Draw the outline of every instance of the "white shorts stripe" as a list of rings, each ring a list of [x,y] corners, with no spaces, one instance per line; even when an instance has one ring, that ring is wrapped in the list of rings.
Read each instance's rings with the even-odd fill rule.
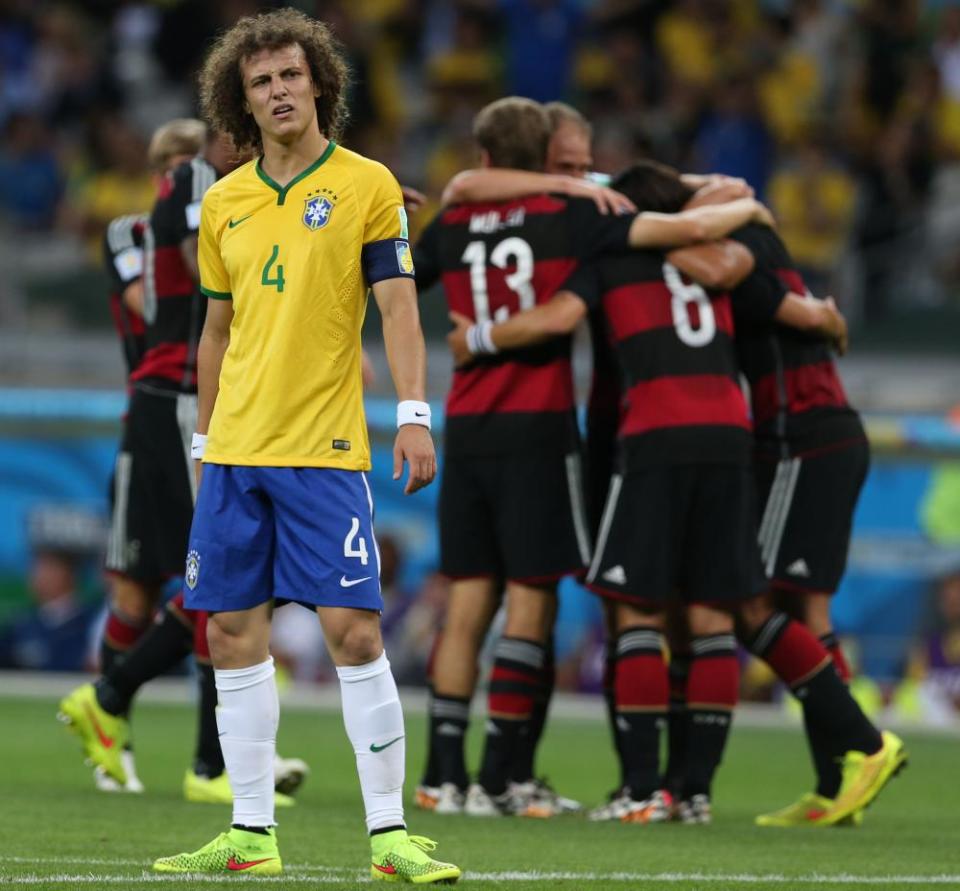
[[[188,394],[179,394],[176,401],[176,415],[192,499],[195,505],[197,490],[196,475],[194,469],[194,460],[191,454],[192,435],[196,431],[198,403],[196,395]]]
[[[785,479],[783,493],[776,517],[770,531],[770,537],[766,545],[765,570],[767,577],[772,577],[776,566],[776,562],[785,529],[789,516],[793,498],[801,466],[801,458],[795,458],[790,460]]]
[[[378,579],[380,578],[381,568],[380,551],[377,543],[374,525],[374,505],[371,490],[365,472],[361,471],[361,477],[366,491],[370,513],[370,521],[371,535],[373,539],[373,544],[377,562]]]
[[[584,506],[580,455],[575,452],[565,456],[567,478],[572,516],[581,562],[585,565],[590,562],[590,542]]]
[[[127,516],[132,469],[132,454],[120,451],[116,458],[114,480],[114,502],[110,534],[107,548],[106,569],[122,571],[127,569],[126,557],[127,553]]]
[[[602,518],[594,557],[587,576],[587,582],[593,582],[599,571],[610,530],[614,517],[623,483],[623,476],[615,473],[611,478],[610,486]]]

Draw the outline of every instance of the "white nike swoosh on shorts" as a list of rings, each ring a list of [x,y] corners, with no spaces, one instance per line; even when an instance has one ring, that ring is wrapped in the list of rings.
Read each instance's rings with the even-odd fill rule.
[[[352,580],[348,580],[345,575],[340,578],[340,586],[344,588],[348,588],[356,585],[362,582],[370,579],[372,577],[364,577]]]

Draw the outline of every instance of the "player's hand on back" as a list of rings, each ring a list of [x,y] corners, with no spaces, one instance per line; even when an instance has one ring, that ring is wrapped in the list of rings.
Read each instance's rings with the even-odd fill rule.
[[[447,342],[453,357],[455,366],[459,367],[468,364],[473,358],[468,348],[466,334],[472,324],[472,320],[458,312],[450,312],[448,316],[454,327],[447,335]]]
[[[429,428],[415,424],[405,424],[399,427],[395,442],[393,455],[394,459],[393,480],[401,479],[404,461],[409,467],[407,482],[404,488],[404,494],[412,494],[430,484],[436,475],[436,458],[434,445]]]
[[[752,221],[761,225],[767,226],[771,228],[776,228],[776,222],[770,210],[762,203],[758,201],[754,201],[755,206]]]
[[[632,214],[637,212],[636,205],[624,195],[614,190],[580,178],[574,177],[562,176],[558,178],[563,192],[568,195],[589,198],[594,201],[601,214]]]
[[[829,296],[823,301],[827,316],[827,333],[837,354],[841,356],[846,353],[848,346],[848,329],[846,320],[838,308],[833,297]]]

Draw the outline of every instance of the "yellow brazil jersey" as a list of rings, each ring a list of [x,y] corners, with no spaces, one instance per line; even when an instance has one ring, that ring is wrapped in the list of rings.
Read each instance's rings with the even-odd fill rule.
[[[233,300],[234,317],[219,380],[219,390],[210,424],[204,462],[256,466],[304,466],[362,470],[370,468],[370,452],[362,401],[360,334],[365,312],[368,286],[384,278],[413,276],[401,192],[392,174],[384,166],[330,142],[320,159],[283,187],[271,180],[256,161],[245,164],[212,186],[203,197],[199,239],[201,290],[210,298]]]

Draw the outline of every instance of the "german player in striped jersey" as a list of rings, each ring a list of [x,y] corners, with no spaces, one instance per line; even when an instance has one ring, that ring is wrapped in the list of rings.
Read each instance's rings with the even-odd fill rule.
[[[590,589],[616,603],[618,636],[615,688],[621,754],[626,764],[626,790],[608,809],[608,817],[634,823],[663,822],[675,813],[668,793],[662,789],[658,738],[669,700],[664,622],[667,608],[678,593],[686,608],[693,640],[685,722],[687,754],[679,814],[686,823],[711,821],[711,783],[722,756],[737,695],[738,675],[733,617],[740,619],[754,652],[766,660],[810,710],[819,727],[829,727],[848,764],[837,799],[817,817],[821,825],[834,825],[853,816],[877,794],[902,761],[902,746],[894,735],[881,735],[865,717],[835,672],[829,653],[805,627],[773,609],[761,596],[765,588],[756,541],[753,482],[750,477],[751,427],[738,376],[730,295],[685,280],[681,269],[700,280],[714,260],[687,253],[624,252],[578,270],[550,302],[479,332],[460,317],[451,342],[458,361],[479,352],[530,345],[572,329],[590,305],[601,305],[617,351],[623,386],[619,446],[619,472],[613,477],[587,580]],[[764,289],[762,275],[750,275],[735,291],[737,301],[756,319],[792,321],[839,339],[846,335],[842,320],[830,306],[812,308],[799,296]],[[642,208],[662,208],[647,173],[651,165],[637,164],[612,183]],[[675,189],[694,196],[677,176]]]
[[[430,742],[443,810],[462,810],[473,816],[532,813],[539,805],[510,784],[514,758],[534,719],[555,609],[556,584],[562,576],[582,573],[589,558],[589,537],[582,509],[578,434],[574,418],[569,339],[563,338],[534,348],[485,358],[456,372],[447,404],[444,471],[440,499],[441,570],[453,580],[447,623],[434,660]],[[514,201],[456,205],[443,212],[422,237],[416,254],[421,285],[441,277],[449,309],[486,323],[549,300],[559,284],[580,262],[604,251],[644,245],[672,246],[723,233],[766,211],[750,199],[729,205],[714,216],[645,216],[601,214],[591,198],[611,199],[608,193],[571,178],[548,177],[544,193]],[[528,99],[508,98],[491,104],[476,116],[475,132],[485,165],[542,171],[551,127],[546,110]],[[499,604],[502,581],[506,581],[506,626],[496,651],[489,696],[487,740],[478,782],[468,786],[462,740],[476,677],[476,652]],[[547,194],[558,185],[578,196]]]

